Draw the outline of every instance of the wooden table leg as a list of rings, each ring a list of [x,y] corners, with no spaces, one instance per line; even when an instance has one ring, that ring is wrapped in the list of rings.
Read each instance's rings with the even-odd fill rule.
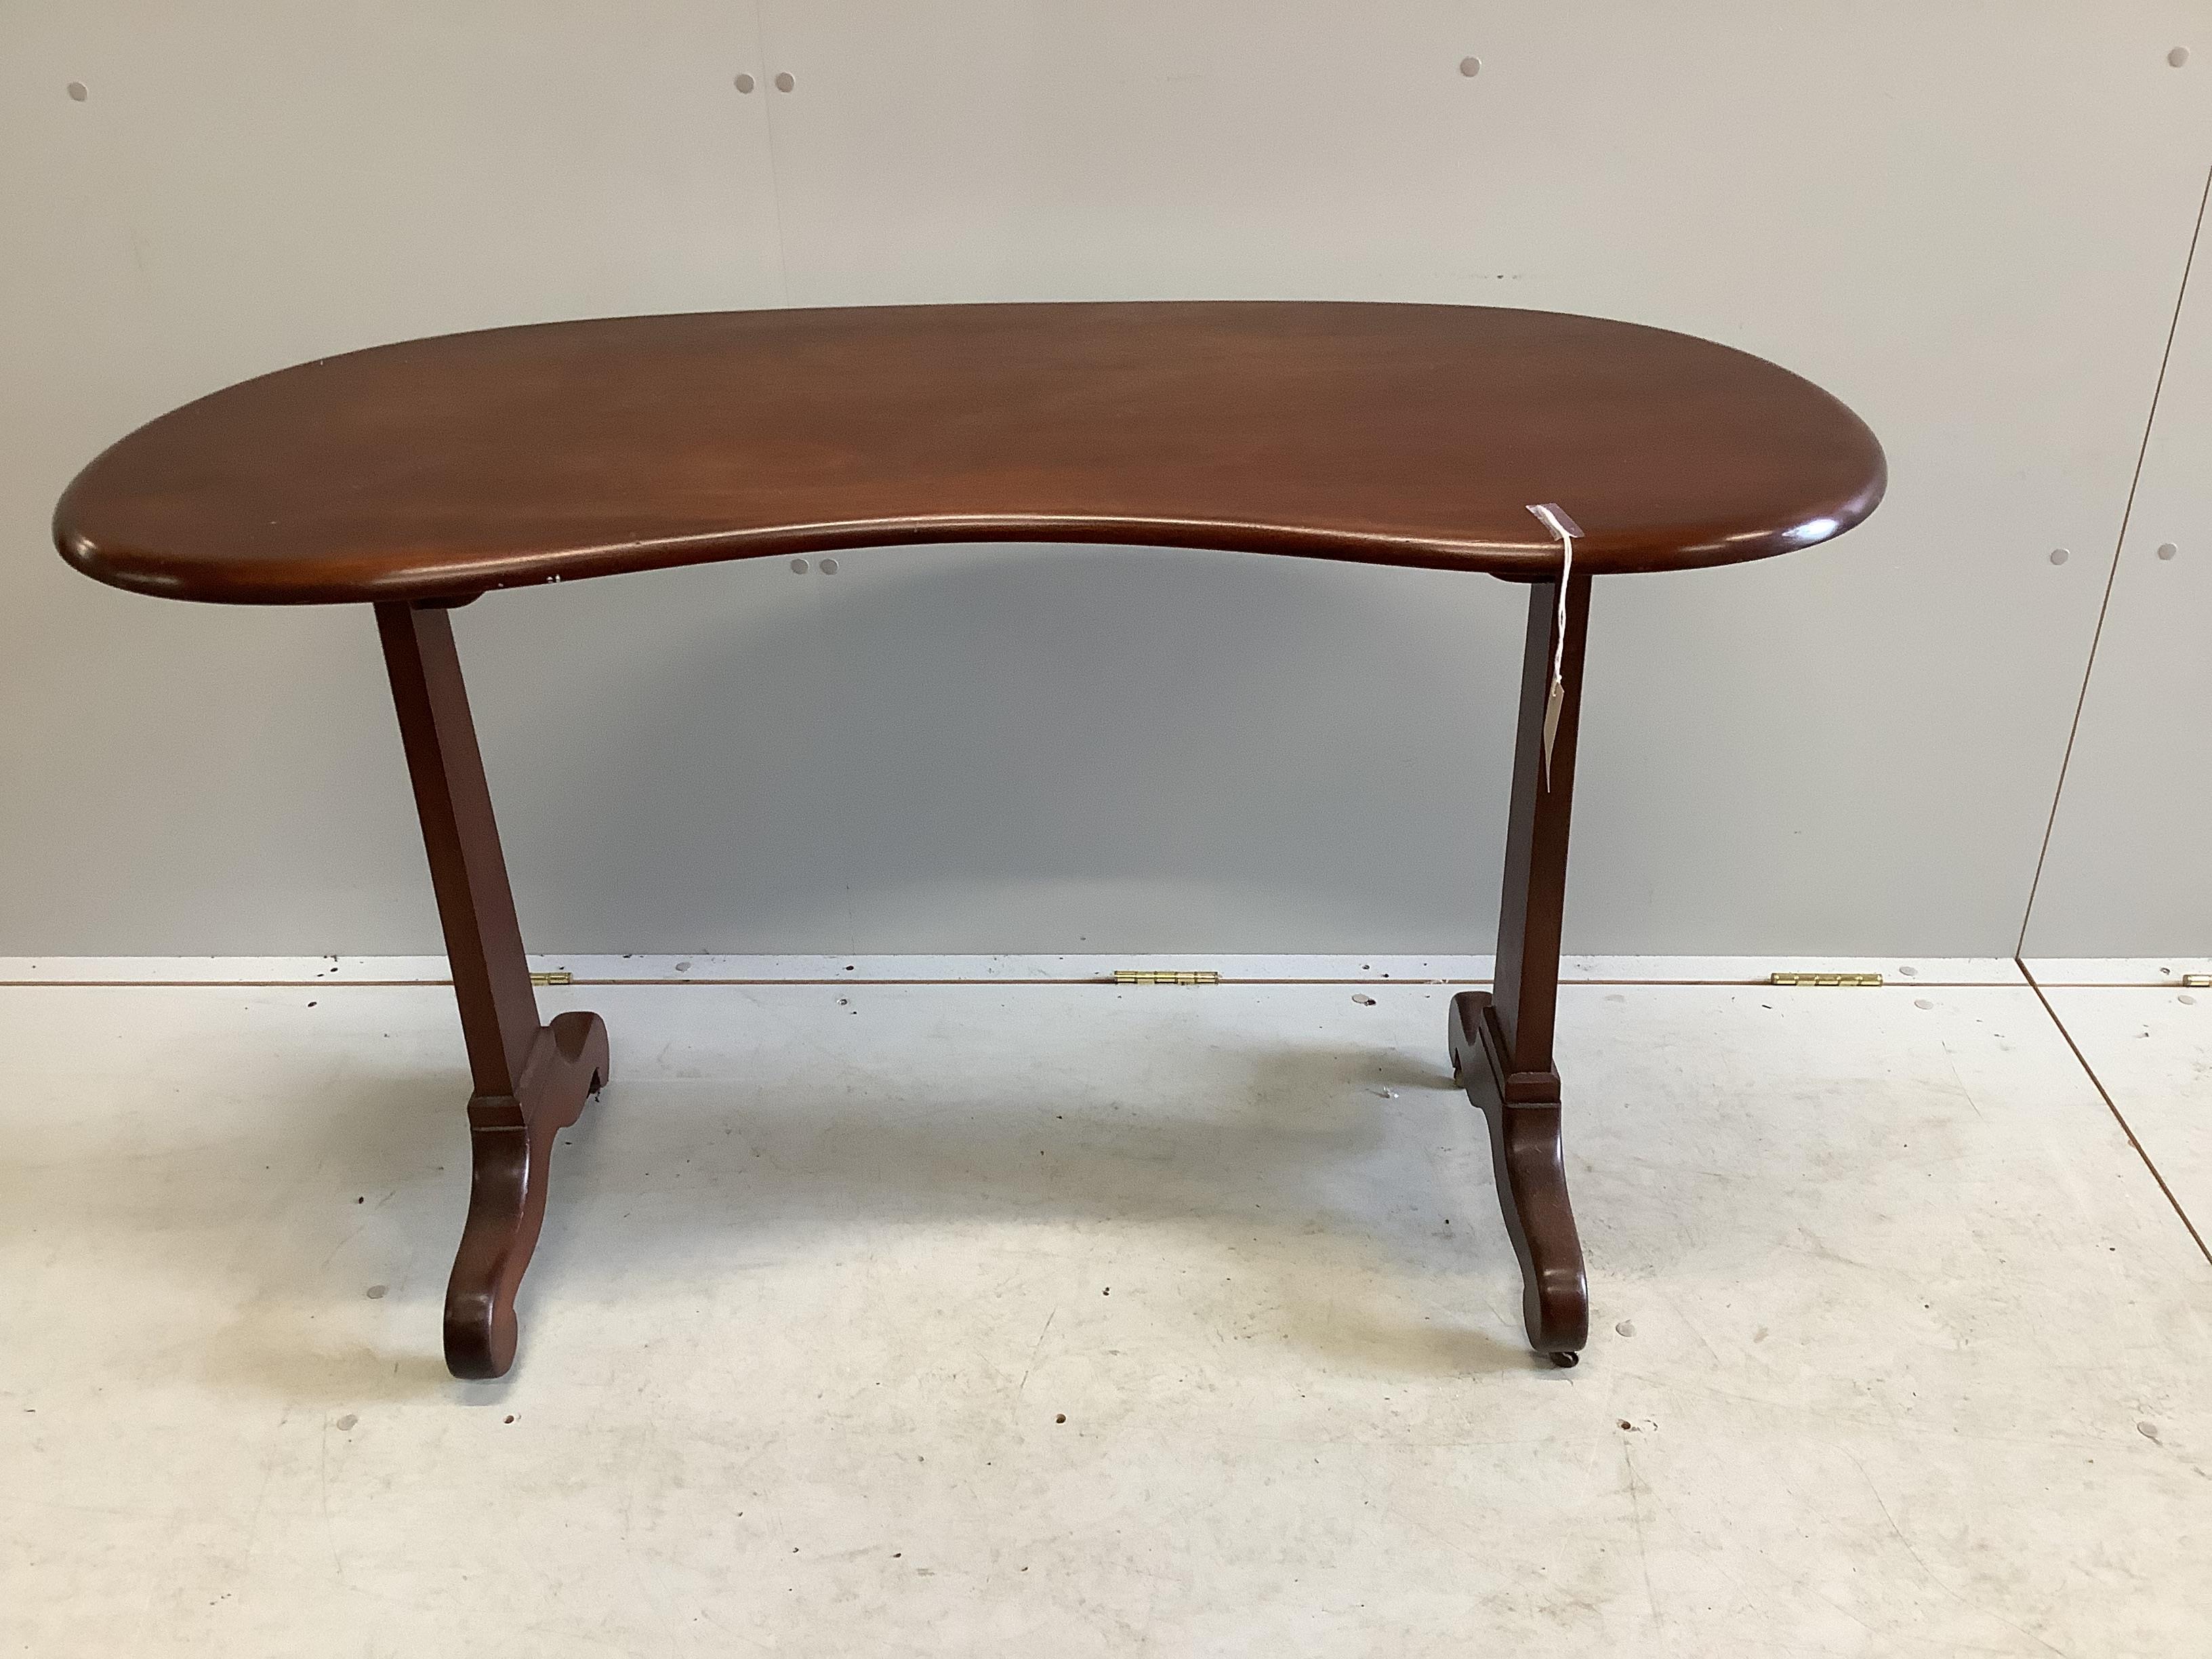
[[[443,1337],[448,1368],[460,1378],[495,1378],[512,1365],[518,1338],[514,1297],[541,1229],[552,1141],[609,1079],[607,1034],[599,1015],[572,1011],[540,1023],[447,607],[432,604],[384,603],[375,609],[451,965],[474,1088],[468,1107],[473,1166],[470,1207],[447,1294]]]
[[[1493,993],[1460,993],[1450,1006],[1449,1040],[1455,1079],[1488,1119],[1494,1176],[1503,1215],[1522,1271],[1524,1323],[1531,1346],[1561,1365],[1574,1365],[1589,1334],[1588,1295],[1583,1255],[1570,1204],[1563,1165],[1559,1080],[1553,1054],[1570,813],[1591,578],[1578,574],[1567,584],[1567,631],[1561,675],[1565,693],[1547,769],[1542,740],[1559,592],[1557,581],[1531,584]]]

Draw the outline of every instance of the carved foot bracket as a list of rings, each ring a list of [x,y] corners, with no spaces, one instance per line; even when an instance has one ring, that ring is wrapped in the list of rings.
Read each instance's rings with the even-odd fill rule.
[[[468,1104],[473,1167],[468,1215],[448,1286],[444,1315],[444,1347],[448,1369],[458,1377],[480,1380],[500,1376],[511,1367],[519,1341],[514,1298],[542,1229],[552,1144],[558,1132],[577,1121],[588,1097],[596,1095],[610,1078],[606,1027],[597,1014],[573,1012],[561,1014],[538,1032],[514,1095],[474,1095]]]
[[[1504,1059],[1508,1050],[1489,994],[1466,991],[1454,997],[1449,1015],[1449,1041],[1455,1079],[1488,1121],[1493,1170],[1500,1207],[1522,1273],[1524,1324],[1531,1346],[1562,1367],[1575,1364],[1589,1335],[1587,1277],[1564,1173],[1559,1080],[1556,1072],[1512,1073]]]

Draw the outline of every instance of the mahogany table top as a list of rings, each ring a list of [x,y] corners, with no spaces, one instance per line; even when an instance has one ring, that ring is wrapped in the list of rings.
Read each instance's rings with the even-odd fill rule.
[[[1537,577],[1556,571],[1559,548],[1526,505],[1556,501],[1583,527],[1576,567],[1594,573],[1697,567],[1757,558],[1823,541],[1863,519],[1882,495],[1885,460],[1869,428],[1828,392],[1760,358],[1687,336],[1626,323],[1524,310],[1379,303],[1202,301],[928,306],[664,315],[550,324],[415,340],[313,362],[216,392],[127,435],[82,471],[56,509],[56,543],[79,569],[115,586],[166,597],[262,604],[428,599],[695,562],[884,545],[994,539],[1214,548]]]

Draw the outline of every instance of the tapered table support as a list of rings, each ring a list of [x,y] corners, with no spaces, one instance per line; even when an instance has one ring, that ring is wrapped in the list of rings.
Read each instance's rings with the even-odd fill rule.
[[[474,1087],[468,1108],[473,1167],[469,1211],[446,1297],[444,1337],[447,1364],[456,1376],[480,1379],[501,1376],[512,1365],[519,1338],[514,1300],[542,1225],[552,1142],[609,1079],[607,1032],[597,1014],[571,1012],[540,1023],[447,607],[434,604],[383,603],[375,610],[438,904]]]
[[[1503,1216],[1522,1273],[1524,1323],[1531,1346],[1561,1365],[1573,1365],[1589,1335],[1588,1294],[1583,1255],[1567,1193],[1563,1161],[1560,1085],[1553,1049],[1568,836],[1590,587],[1590,577],[1578,574],[1567,581],[1565,649],[1560,654],[1561,706],[1547,763],[1543,730],[1550,696],[1559,591],[1557,580],[1530,584],[1493,992],[1465,992],[1453,998],[1447,1034],[1455,1079],[1488,1120],[1494,1177]]]

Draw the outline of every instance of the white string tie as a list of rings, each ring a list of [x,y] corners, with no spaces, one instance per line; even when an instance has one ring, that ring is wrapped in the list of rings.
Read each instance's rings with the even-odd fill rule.
[[[1568,621],[1568,595],[1574,540],[1585,533],[1576,521],[1557,503],[1531,504],[1527,508],[1563,544],[1553,644],[1550,684],[1543,721],[1544,782],[1548,790],[1553,749],[1565,702],[1563,668]]]

